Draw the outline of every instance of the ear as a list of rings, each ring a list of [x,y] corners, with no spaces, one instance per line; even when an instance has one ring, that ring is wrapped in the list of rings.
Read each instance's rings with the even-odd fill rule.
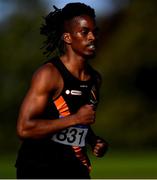
[[[66,32],[63,34],[63,39],[65,43],[70,44],[71,44],[72,41],[70,33]]]

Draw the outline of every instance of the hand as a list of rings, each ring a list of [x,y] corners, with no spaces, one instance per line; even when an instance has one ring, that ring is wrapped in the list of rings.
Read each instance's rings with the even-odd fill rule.
[[[81,124],[86,125],[93,124],[95,121],[95,117],[96,113],[94,109],[94,106],[92,105],[87,104],[87,105],[82,106],[77,112],[75,115],[76,117],[75,116],[77,123],[77,124]]]
[[[96,157],[100,157],[105,156],[103,155],[107,152],[108,148],[108,144],[109,143],[105,142],[106,141],[100,138],[98,136],[95,144],[93,147],[93,153]]]

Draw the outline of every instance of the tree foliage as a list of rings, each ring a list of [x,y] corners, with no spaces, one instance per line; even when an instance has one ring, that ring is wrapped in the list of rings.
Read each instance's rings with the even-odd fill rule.
[[[156,104],[157,98],[156,92],[157,62],[156,48],[157,44],[157,38],[156,34],[157,30],[157,25],[156,21],[157,17],[156,8],[156,1],[143,1],[137,0],[139,1],[133,1],[129,8],[125,11],[111,18],[111,22],[108,22],[107,45],[103,46],[99,58],[99,64],[95,64],[102,74],[104,81],[102,88],[102,98],[99,112],[100,118],[96,126],[97,132],[101,129],[101,133],[105,135],[113,145],[117,145],[121,147],[157,147],[156,141],[155,143],[157,126],[156,127],[157,108]]]
[[[157,98],[156,91],[157,63],[156,59],[157,27],[156,21],[157,17],[156,5],[156,1],[150,0],[134,0],[127,9],[111,17],[102,19],[101,22],[100,43],[97,58],[91,62],[98,70],[102,74],[103,80],[100,105],[98,107],[97,119],[96,123],[93,127],[97,133],[106,138],[112,146],[125,148],[128,147],[157,147],[156,141],[157,121],[156,123],[157,113],[156,102]],[[44,12],[39,1],[15,1],[19,7],[15,14],[10,17],[7,22],[0,23],[0,62],[1,68],[0,81],[1,85],[0,94],[0,113],[1,117],[0,126],[0,138],[2,149],[7,148],[17,148],[18,142],[16,135],[16,122],[20,105],[25,94],[29,86],[30,80],[33,73],[45,60],[41,48],[43,40],[39,33],[39,29],[42,22],[42,17]]]

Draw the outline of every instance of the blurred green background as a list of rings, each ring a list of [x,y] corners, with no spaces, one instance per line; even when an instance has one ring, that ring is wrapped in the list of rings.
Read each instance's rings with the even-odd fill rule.
[[[105,14],[105,4],[101,5],[104,9],[101,15],[96,18],[101,29],[97,57],[90,63],[102,74],[103,80],[100,104],[98,107],[96,124],[92,126],[96,133],[106,139],[110,145],[109,151],[104,158],[96,158],[91,155],[91,150],[89,153],[93,166],[93,170],[91,174],[92,178],[157,178],[157,120],[157,86],[156,86],[157,72],[157,1],[151,0],[132,0],[128,1],[118,0],[104,0],[104,2],[110,2],[110,12]],[[43,56],[41,48],[44,38],[39,34],[40,27],[43,22],[42,16],[45,16],[55,3],[58,5],[59,1],[49,0],[0,0],[0,65],[1,69],[0,74],[0,114],[1,118],[0,125],[0,178],[15,178],[15,170],[14,165],[17,151],[19,147],[20,143],[16,135],[16,122],[20,105],[25,94],[28,89],[32,74],[47,58]],[[88,3],[91,1],[82,1]],[[67,0],[66,3],[71,2]]]

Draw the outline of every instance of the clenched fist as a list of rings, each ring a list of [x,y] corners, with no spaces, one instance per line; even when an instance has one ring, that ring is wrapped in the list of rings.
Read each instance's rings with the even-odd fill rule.
[[[93,124],[95,121],[95,117],[96,113],[93,106],[94,105],[90,105],[88,104],[83,106],[77,111],[78,112],[74,115],[76,116],[77,124],[81,124],[86,125]]]
[[[96,141],[92,148],[93,153],[96,157],[100,157],[104,156],[105,152],[106,153],[108,149],[108,143],[104,140],[98,137],[97,137]]]

